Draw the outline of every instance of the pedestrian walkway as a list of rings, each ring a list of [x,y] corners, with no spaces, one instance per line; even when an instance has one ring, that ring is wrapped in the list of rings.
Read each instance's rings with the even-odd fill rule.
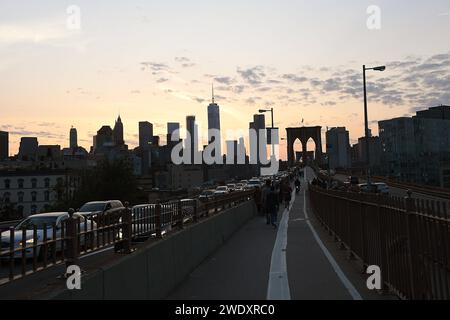
[[[251,220],[214,254],[203,263],[170,295],[167,299],[208,300],[259,300],[270,299],[279,300],[330,299],[337,300],[341,299],[384,298],[378,294],[366,292],[364,277],[352,263],[342,258],[343,252],[339,253],[336,245],[320,230],[315,231],[318,228],[309,209],[305,192],[306,184],[304,180],[301,192],[293,198],[290,210],[280,209],[279,218],[280,224],[277,230],[266,224],[266,217],[258,216]]]

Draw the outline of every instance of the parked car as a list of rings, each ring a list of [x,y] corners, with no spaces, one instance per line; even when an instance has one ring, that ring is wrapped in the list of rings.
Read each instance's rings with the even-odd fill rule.
[[[56,228],[56,239],[61,238],[61,231],[63,222],[69,218],[69,214],[66,212],[55,212],[53,213],[44,213],[32,215],[21,221],[14,229],[14,248],[19,249],[25,246],[32,246],[34,243],[33,235],[35,225],[37,229],[37,255],[39,258],[43,258],[43,252],[44,224],[47,235],[47,240],[53,240],[53,224]],[[8,250],[10,247],[10,231],[5,231],[1,233],[1,246],[2,250]],[[83,232],[87,227],[86,231],[95,230],[96,226],[95,222],[90,221],[82,226]],[[33,249],[28,247],[25,251],[25,258],[33,258]],[[82,225],[85,218],[81,215],[74,212],[74,218],[80,218]],[[56,241],[56,252],[61,252],[61,241]],[[14,258],[22,258],[22,252],[17,250],[14,254]],[[26,229],[25,243],[22,243],[23,229]],[[80,237],[81,246],[85,245],[85,237]],[[51,254],[52,250],[50,249],[51,245],[48,245],[48,253]],[[2,259],[9,258],[9,254],[1,257]],[[95,231],[93,234],[95,244]]]
[[[229,192],[233,192],[236,191],[236,184],[230,183],[231,184],[227,184],[227,185]]]
[[[83,205],[77,212],[81,215],[87,217],[91,217],[96,216],[101,214],[112,213],[119,211],[124,209],[122,202],[118,200],[109,200],[107,201],[95,201],[89,202]]]

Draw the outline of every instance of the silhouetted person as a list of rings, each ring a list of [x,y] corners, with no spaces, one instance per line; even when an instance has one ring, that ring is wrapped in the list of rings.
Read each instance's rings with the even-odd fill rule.
[[[266,223],[269,224],[270,224],[270,214],[267,209],[267,196],[271,189],[271,182],[270,180],[266,180],[266,183],[262,190],[261,194],[262,208],[263,212],[266,216]]]
[[[270,217],[270,221],[271,225],[275,228],[277,228],[277,215],[278,209],[277,211],[278,201],[278,196],[275,190],[276,189],[273,185],[267,195],[267,202],[266,200],[267,205],[267,209],[269,213]]]

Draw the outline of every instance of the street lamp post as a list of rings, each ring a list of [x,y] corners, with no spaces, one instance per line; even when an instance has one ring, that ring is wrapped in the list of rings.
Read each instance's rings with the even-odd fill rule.
[[[366,150],[367,172],[367,186],[370,191],[371,187],[371,183],[370,160],[370,145],[369,140],[370,138],[368,121],[367,100],[366,77],[366,70],[382,71],[380,72],[385,71],[386,67],[384,66],[372,67],[374,68],[367,68],[364,64],[363,66],[363,77],[364,99],[364,107],[365,129]]]
[[[262,113],[271,112],[271,134],[274,129],[274,120],[273,107],[269,109],[261,109],[260,108],[259,113]],[[275,156],[274,146],[273,141],[271,141],[272,155]]]

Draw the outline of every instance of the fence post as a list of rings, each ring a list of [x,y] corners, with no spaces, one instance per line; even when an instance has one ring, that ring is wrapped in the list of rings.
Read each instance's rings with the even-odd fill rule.
[[[198,222],[198,205],[197,200],[194,200],[193,213],[193,223]]]
[[[123,250],[125,254],[130,254],[131,252],[132,230],[132,212],[128,202],[126,202],[125,205],[124,216],[123,214],[122,221],[123,221],[122,226],[124,240],[123,244]]]
[[[78,243],[77,226],[77,219],[73,215],[75,211],[72,207],[68,211],[69,217],[67,220],[66,226],[67,230],[66,229],[67,243],[67,250],[68,250],[66,258],[66,268],[72,265],[78,265],[79,261]]]
[[[386,283],[388,272],[387,268],[388,268],[386,257],[387,252],[386,250],[384,226],[384,220],[382,216],[381,203],[382,199],[380,195],[378,195],[377,202],[377,209],[376,207],[377,217],[378,232],[379,242],[379,246],[381,262],[380,268],[381,270],[381,282],[382,288],[380,294],[388,294],[389,289]]]
[[[179,201],[178,199],[177,207],[178,225],[179,229],[183,229],[184,218],[183,216],[182,203],[181,198]]]
[[[161,238],[162,237],[161,218],[161,205],[158,200],[158,202],[155,206],[155,221],[156,227],[155,225],[156,231],[156,236],[157,238]]]
[[[405,199],[405,209],[406,225],[408,254],[409,283],[410,284],[411,296],[410,298],[413,300],[416,298],[415,289],[415,283],[414,279],[415,271],[413,260],[413,253],[412,236],[416,233],[412,229],[414,226],[414,222],[412,221],[415,217],[414,208],[414,201],[411,196],[413,191],[408,190]]]

